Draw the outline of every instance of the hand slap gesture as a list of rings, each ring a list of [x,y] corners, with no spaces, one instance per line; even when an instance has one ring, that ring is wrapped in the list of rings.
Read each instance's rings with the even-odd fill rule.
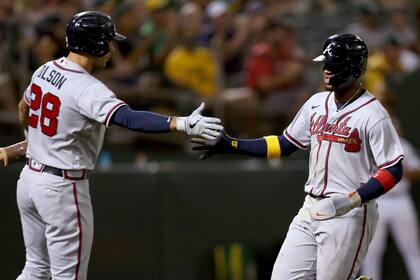
[[[218,154],[230,153],[234,153],[237,148],[238,142],[234,139],[229,136],[222,130],[220,136],[216,139],[208,140],[197,138],[191,138],[191,142],[196,145],[191,148],[195,151],[199,151],[203,152],[199,158],[203,160],[213,155]]]
[[[179,117],[176,119],[177,123],[177,130],[186,132],[189,135],[198,136],[208,140],[216,140],[220,135],[220,131],[223,131],[223,126],[220,125],[221,121],[219,118],[207,117],[200,114],[204,111],[205,103],[200,103],[202,104],[187,117]]]

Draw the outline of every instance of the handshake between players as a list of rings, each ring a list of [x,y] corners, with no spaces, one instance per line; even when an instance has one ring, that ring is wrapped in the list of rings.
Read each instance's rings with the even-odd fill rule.
[[[252,156],[262,157],[268,155],[267,148],[264,150],[264,144],[266,145],[270,142],[260,143],[260,139],[246,141],[245,139],[236,139],[227,135],[224,130],[221,119],[212,117],[208,117],[201,115],[206,104],[202,104],[187,117],[178,117],[168,118],[171,124],[171,130],[182,131],[189,135],[194,136],[190,141],[196,145],[191,148],[195,151],[201,151],[202,153],[199,158],[203,160],[216,154],[240,153]],[[352,209],[361,205],[360,197],[354,192],[347,196],[324,200],[319,202],[311,210],[311,216],[317,220],[323,220],[346,214]],[[16,161],[25,156],[27,145],[27,141],[23,141],[7,147],[0,148],[0,164],[6,166]],[[265,140],[271,138],[271,144],[276,136],[263,137]],[[249,145],[244,145],[247,141]],[[292,147],[293,152],[296,149]]]
[[[189,116],[183,117],[168,117],[167,122],[170,123],[171,130],[182,131],[189,135],[202,138],[199,138],[204,141],[216,141],[220,137],[223,130],[223,127],[219,118],[209,117],[203,116],[202,113],[205,107],[205,103],[201,103],[199,107],[192,112]],[[10,164],[24,157],[26,153],[27,146],[27,142],[26,140],[6,147],[0,148],[0,165],[8,166]]]

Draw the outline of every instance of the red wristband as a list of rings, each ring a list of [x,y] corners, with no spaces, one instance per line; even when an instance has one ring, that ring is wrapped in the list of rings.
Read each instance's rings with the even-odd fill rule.
[[[374,178],[379,181],[384,188],[385,193],[389,191],[396,183],[394,177],[388,170],[382,169],[380,170],[378,170],[373,177]]]

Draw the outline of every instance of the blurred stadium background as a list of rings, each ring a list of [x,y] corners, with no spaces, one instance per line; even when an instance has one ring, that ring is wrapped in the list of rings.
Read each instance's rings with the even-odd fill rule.
[[[32,71],[45,62],[65,55],[65,24],[72,15],[83,10],[100,10],[114,17],[119,32],[127,36],[128,40],[120,43],[108,68],[94,74],[134,108],[184,116],[203,100],[207,105],[207,114],[223,118],[227,132],[233,136],[250,137],[281,133],[302,103],[312,94],[322,88],[320,67],[310,62],[321,50],[322,42],[331,34],[349,32],[359,34],[371,49],[365,85],[384,104],[399,123],[406,138],[418,149],[420,145],[418,113],[420,78],[420,1],[408,0],[225,0],[0,0],[0,147],[12,144],[24,138],[17,116],[17,104],[30,79]],[[198,161],[187,138],[178,134],[164,135],[139,134],[113,127],[108,130],[104,146],[91,182],[91,193],[95,217],[95,236],[88,279],[157,279],[244,280],[269,279],[271,268],[291,220],[303,200],[303,187],[307,174],[307,155],[300,151],[290,159],[266,161],[239,157],[219,157],[203,162]],[[0,259],[1,279],[15,279],[24,264],[24,250],[15,195],[15,186],[22,163],[0,170],[2,193],[0,197],[0,234],[3,250]],[[391,238],[384,262],[384,279],[409,279]],[[415,183],[412,192],[418,207],[420,203],[420,185]]]

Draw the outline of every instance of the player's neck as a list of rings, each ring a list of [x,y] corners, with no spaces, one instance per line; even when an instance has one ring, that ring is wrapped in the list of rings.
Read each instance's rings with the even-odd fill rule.
[[[360,94],[362,92],[362,88],[361,85],[357,84],[355,85],[353,85],[345,89],[340,91],[337,91],[333,94],[335,94],[335,101],[342,103],[347,102],[352,99],[356,99]]]
[[[93,68],[93,61],[87,56],[71,52],[70,52],[67,58],[73,62],[79,65],[83,68],[88,72],[91,73]]]

